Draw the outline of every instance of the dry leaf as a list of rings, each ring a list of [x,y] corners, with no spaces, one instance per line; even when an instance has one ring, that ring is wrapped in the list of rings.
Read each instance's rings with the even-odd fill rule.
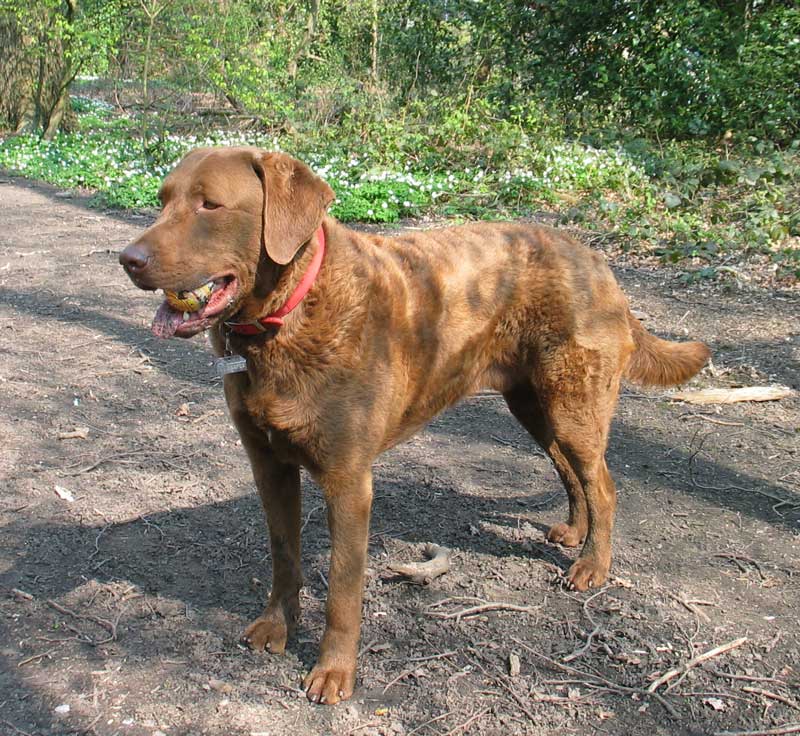
[[[719,698],[711,697],[707,697],[709,698],[704,698],[702,702],[707,705],[708,705],[716,711],[723,711],[727,709],[727,706],[724,701]]]

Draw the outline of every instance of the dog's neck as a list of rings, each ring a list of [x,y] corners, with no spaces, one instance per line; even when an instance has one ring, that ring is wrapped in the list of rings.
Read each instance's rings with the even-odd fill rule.
[[[257,334],[282,327],[284,318],[301,305],[306,295],[313,285],[321,266],[325,251],[326,240],[324,230],[321,225],[313,236],[301,246],[295,258],[288,265],[278,265],[262,253],[256,276],[256,284],[252,292],[232,321],[225,322],[229,328],[240,334]]]

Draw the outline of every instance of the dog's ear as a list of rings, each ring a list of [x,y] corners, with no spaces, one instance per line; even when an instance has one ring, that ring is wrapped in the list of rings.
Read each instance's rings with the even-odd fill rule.
[[[259,152],[254,154],[253,167],[261,181],[263,192],[263,211],[262,244],[269,258],[281,265],[289,263],[302,245],[309,240],[320,225],[328,207],[335,197],[333,190],[305,164],[283,153]]]

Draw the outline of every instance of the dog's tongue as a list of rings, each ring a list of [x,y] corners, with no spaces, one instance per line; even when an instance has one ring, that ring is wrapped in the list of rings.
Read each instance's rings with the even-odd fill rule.
[[[170,306],[165,300],[159,307],[154,317],[151,329],[152,333],[157,337],[164,338],[169,338],[173,336],[177,329],[183,323],[183,314]]]

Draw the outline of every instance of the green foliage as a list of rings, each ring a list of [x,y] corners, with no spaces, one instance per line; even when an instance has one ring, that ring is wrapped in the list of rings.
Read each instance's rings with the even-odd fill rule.
[[[555,0],[544,7],[538,21],[543,29],[533,43],[541,55],[539,83],[558,94],[566,111],[594,119],[629,125],[664,136],[681,138],[722,134],[727,128],[785,140],[798,132],[800,105],[800,11],[795,4],[776,1],[719,3],[702,0],[623,2],[616,0]]]
[[[63,0],[0,0],[0,34],[8,18],[56,36],[73,66],[107,77],[95,85],[129,111],[124,115],[85,99],[72,99],[77,116],[75,131],[47,145],[27,136],[0,142],[0,166],[61,184],[95,189],[103,203],[125,207],[153,206],[159,178],[193,145],[243,143],[285,148],[311,163],[338,192],[333,213],[341,219],[389,223],[403,217],[429,214],[488,218],[527,216],[543,208],[557,209],[562,221],[614,232],[624,247],[656,251],[664,260],[690,266],[693,279],[714,278],[734,251],[769,257],[782,275],[797,272],[798,196],[800,89],[800,7],[780,0],[718,2],[714,0],[550,0],[546,3],[457,0],[407,0],[376,4],[371,0],[224,0],[78,0],[68,26],[48,25],[41,9],[64,10]],[[223,113],[227,132],[217,131]]]
[[[131,132],[139,129],[136,119],[117,114],[109,105],[78,97],[72,103],[78,114],[80,131],[46,142],[32,136],[11,137],[0,143],[0,167],[63,186],[93,189],[103,204],[119,207],[156,207],[159,182],[179,158],[192,147],[206,145],[256,145],[271,149],[284,147],[303,158],[334,188],[337,198],[331,212],[341,220],[389,223],[408,216],[437,215],[489,218],[528,216],[543,208],[558,208],[564,222],[577,222],[587,229],[613,230],[624,246],[636,250],[651,248],[667,262],[694,265],[687,278],[704,279],[718,276],[720,266],[733,253],[762,254],[774,262],[780,276],[797,275],[800,258],[795,243],[800,231],[800,152],[797,144],[786,152],[757,139],[725,156],[698,144],[674,143],[657,149],[640,138],[618,141],[595,136],[590,143],[532,139],[501,121],[493,127],[486,119],[482,105],[474,108],[478,121],[457,112],[464,127],[474,132],[460,139],[451,128],[452,146],[439,149],[440,135],[422,135],[423,118],[408,126],[372,123],[364,129],[355,121],[338,129],[338,138],[300,136],[296,133],[282,137],[217,131],[203,135],[169,134],[140,141]],[[482,161],[482,165],[463,166],[470,157]],[[491,156],[493,150],[505,150],[502,159]],[[471,138],[479,130],[480,146]],[[360,137],[365,129],[370,133],[365,141]]]

